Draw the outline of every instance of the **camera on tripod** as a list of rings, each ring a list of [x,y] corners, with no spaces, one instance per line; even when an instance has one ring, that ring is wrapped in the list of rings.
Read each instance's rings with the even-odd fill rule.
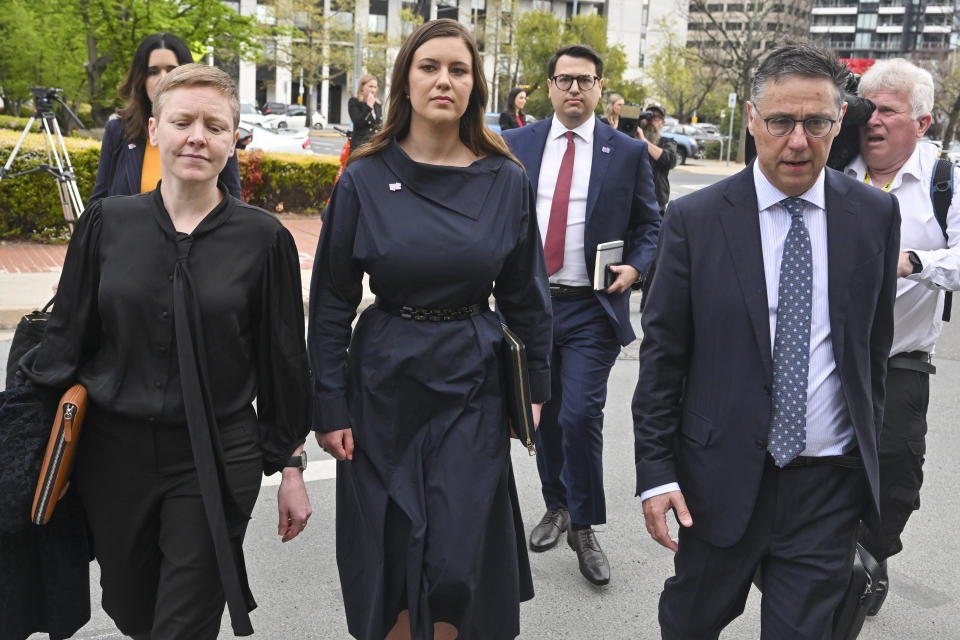
[[[35,87],[28,87],[34,98],[35,107],[38,113],[43,113],[47,111],[52,111],[53,106],[53,102],[63,102],[59,95],[65,91],[59,88]]]
[[[619,120],[617,129],[632,138],[637,137],[637,132],[642,122],[653,119],[654,113],[648,110],[642,112],[639,105],[634,103],[621,105]]]

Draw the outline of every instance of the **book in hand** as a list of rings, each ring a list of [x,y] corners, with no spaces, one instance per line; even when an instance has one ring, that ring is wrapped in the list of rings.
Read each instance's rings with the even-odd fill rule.
[[[617,240],[598,244],[596,254],[595,265],[593,277],[593,290],[603,290],[610,286],[617,279],[617,274],[608,268],[613,265],[620,265],[622,262],[624,242],[621,240]]]
[[[535,455],[533,414],[532,413],[529,374],[525,346],[521,339],[504,324],[501,324],[504,339],[503,348],[503,359],[505,390],[507,405],[507,414],[512,431],[528,450],[530,455]]]

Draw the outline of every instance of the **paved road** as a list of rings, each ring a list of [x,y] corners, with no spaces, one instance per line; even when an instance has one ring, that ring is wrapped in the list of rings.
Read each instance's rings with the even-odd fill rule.
[[[647,538],[638,502],[633,496],[634,482],[632,429],[629,405],[637,373],[636,344],[625,349],[612,372],[606,415],[604,453],[609,522],[597,530],[611,562],[613,577],[608,587],[595,588],[580,577],[574,553],[564,546],[531,557],[537,596],[521,607],[521,638],[535,640],[653,640],[660,637],[656,623],[657,598],[664,580],[672,574],[671,554]],[[860,637],[865,640],[954,640],[960,637],[960,536],[960,473],[954,459],[960,449],[960,432],[955,425],[960,406],[960,321],[947,325],[935,358],[939,373],[932,378],[927,462],[922,510],[913,517],[905,535],[905,551],[890,562],[891,593],[880,616],[869,620]],[[252,587],[260,606],[252,615],[256,637],[277,640],[292,638],[322,640],[347,638],[334,555],[334,464],[323,456],[314,442],[310,442],[309,492],[315,513],[305,535],[283,546],[276,537],[276,487],[266,478],[248,533],[245,553]],[[527,532],[543,511],[535,463],[518,444],[512,454]],[[94,562],[91,579],[94,601],[94,617],[75,637],[85,640],[122,638],[99,607],[98,576]],[[721,636],[726,640],[757,639],[759,631],[759,594],[753,592],[743,615]],[[674,174],[675,192],[695,190],[715,180],[718,176]],[[0,335],[0,367],[5,367],[10,333]],[[221,638],[232,637],[225,615]],[[633,323],[639,327],[639,316],[634,309]]]

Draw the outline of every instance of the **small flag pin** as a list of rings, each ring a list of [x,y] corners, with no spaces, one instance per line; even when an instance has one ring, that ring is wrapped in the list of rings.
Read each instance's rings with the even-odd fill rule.
[[[129,143],[128,145],[128,149],[135,149],[137,145],[134,143]]]
[[[603,146],[601,149],[602,153],[607,154],[609,154],[611,151],[610,147],[606,146]]]
[[[388,185],[390,190],[393,191],[399,191],[401,188],[401,183],[397,182],[395,183],[391,183]]]

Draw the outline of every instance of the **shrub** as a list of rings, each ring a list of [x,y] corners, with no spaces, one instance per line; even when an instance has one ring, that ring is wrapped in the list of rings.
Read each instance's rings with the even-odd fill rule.
[[[337,157],[255,152],[239,152],[239,159],[243,196],[246,201],[274,212],[318,213],[330,194],[339,165]],[[39,172],[32,174],[0,180],[0,237],[36,237],[53,238],[62,237],[67,227],[59,197],[57,183],[49,173]],[[85,204],[93,190],[99,158],[100,141],[81,138],[64,137],[81,195]],[[31,133],[26,138],[11,169],[11,174],[48,163],[42,135]],[[18,132],[0,127],[0,166],[5,164],[25,124],[25,120]]]
[[[240,151],[239,158],[243,196],[246,201],[269,211],[279,212],[283,211],[314,214],[319,213],[325,201],[329,198],[339,166],[339,160],[333,156],[317,156],[283,153],[265,153],[259,150],[250,152]]]
[[[22,132],[26,125],[29,119],[28,117],[17,117],[6,115],[0,115],[0,129],[10,129]],[[32,131],[40,131],[40,125],[39,121],[33,124]]]

